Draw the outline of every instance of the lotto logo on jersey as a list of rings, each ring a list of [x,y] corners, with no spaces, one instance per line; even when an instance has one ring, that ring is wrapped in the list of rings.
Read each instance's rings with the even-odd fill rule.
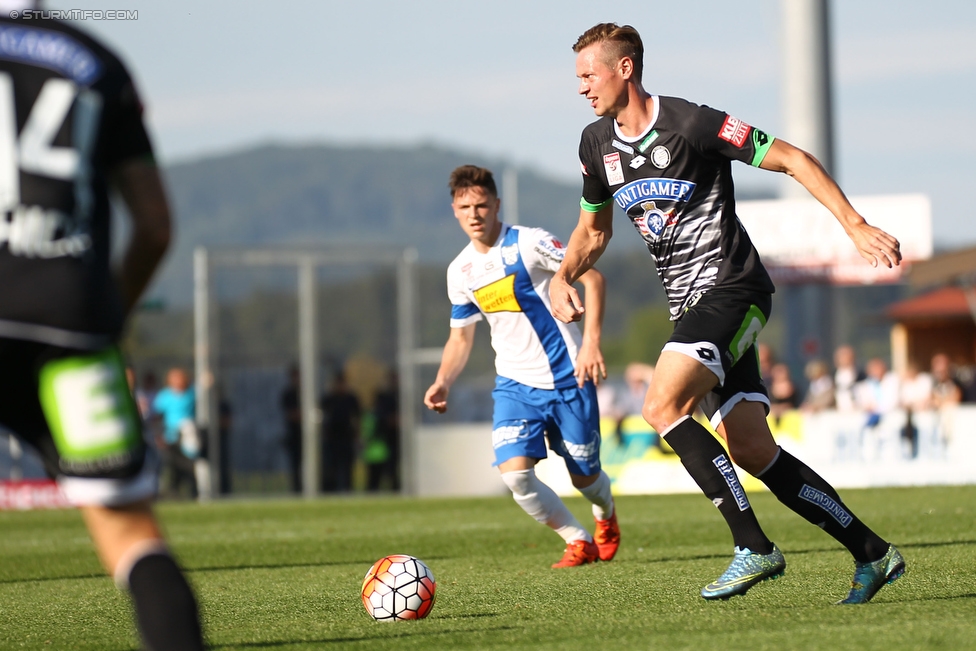
[[[515,275],[514,273],[474,291],[474,296],[484,313],[511,312],[523,312],[515,294],[514,285]]]
[[[729,115],[725,120],[718,135],[722,139],[727,141],[740,148],[743,146],[752,127],[739,119]]]
[[[624,176],[621,164],[619,153],[615,152],[613,153],[604,155],[603,159],[609,185],[614,185],[624,183]]]

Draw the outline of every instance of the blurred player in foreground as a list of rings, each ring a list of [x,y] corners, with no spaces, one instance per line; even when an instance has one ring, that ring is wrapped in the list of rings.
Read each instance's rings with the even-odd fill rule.
[[[69,501],[79,507],[103,563],[120,588],[130,591],[144,644],[153,651],[202,649],[201,633],[194,595],[167,548],[150,504],[156,492],[158,461],[143,437],[139,414],[126,382],[123,363],[116,342],[123,325],[164,254],[170,240],[170,216],[141,115],[141,107],[129,75],[116,57],[92,38],[63,23],[38,18],[11,20],[9,3],[0,3],[0,286],[0,423],[36,449]],[[117,189],[132,215],[132,236],[119,269],[110,271],[108,184]]]
[[[609,478],[600,468],[599,417],[595,386],[606,375],[600,345],[604,297],[604,277],[593,268],[579,277],[591,306],[582,338],[575,324],[560,324],[550,315],[547,287],[564,254],[563,245],[545,230],[503,224],[498,217],[500,202],[491,171],[470,165],[457,168],[449,178],[453,210],[470,243],[447,268],[448,293],[452,304],[451,331],[436,379],[424,397],[425,406],[442,414],[447,408],[449,390],[467,362],[474,342],[476,322],[485,318],[490,326],[498,376],[495,385],[492,441],[501,478],[511,490],[515,500],[531,517],[555,530],[566,542],[564,557],[552,567],[569,567],[614,558],[620,537]],[[546,438],[552,450],[564,458],[574,486],[591,502],[597,530],[591,537],[552,489],[535,476],[535,463],[547,457]]]
[[[793,176],[838,219],[862,256],[874,264],[897,265],[901,259],[897,239],[867,223],[852,207],[838,186],[812,156],[725,113],[676,98],[649,95],[642,86],[643,44],[633,27],[600,23],[583,34],[574,46],[580,90],[601,119],[585,128],[579,149],[584,181],[580,217],[561,266],[549,286],[554,316],[567,323],[580,319],[585,309],[571,284],[595,264],[611,238],[614,203],[624,211],[646,243],[668,296],[675,329],[661,354],[643,406],[643,416],[675,450],[686,469],[724,516],[735,542],[734,559],[726,571],[700,592],[705,599],[725,599],[745,592],[754,584],[783,574],[786,560],[761,529],[722,444],[690,416],[699,405],[728,445],[729,455],[740,467],[762,480],[781,502],[837,539],[855,558],[855,575],[846,603],[863,603],[904,572],[905,562],[897,550],[858,520],[830,485],[806,465],[776,445],[765,421],[770,402],[760,377],[755,341],[770,315],[773,285],[752,243],[736,217],[730,161],[736,160]]]

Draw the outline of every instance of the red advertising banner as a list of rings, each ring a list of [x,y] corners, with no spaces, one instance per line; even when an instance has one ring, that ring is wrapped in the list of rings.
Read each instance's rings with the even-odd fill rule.
[[[39,479],[37,480],[21,480],[17,481],[7,480],[0,481],[0,510],[24,510],[68,508],[69,504],[54,481],[47,479]]]

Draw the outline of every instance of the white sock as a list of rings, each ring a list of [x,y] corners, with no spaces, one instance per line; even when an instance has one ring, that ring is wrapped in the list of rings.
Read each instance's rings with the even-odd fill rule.
[[[502,473],[502,479],[512,492],[515,501],[527,513],[539,522],[550,527],[568,543],[580,540],[592,541],[592,537],[569,511],[552,489],[538,479],[533,469]]]
[[[598,478],[594,483],[587,487],[578,489],[592,504],[592,510],[594,517],[598,520],[607,520],[614,514],[614,503],[611,491],[611,481],[605,472],[601,470]]]

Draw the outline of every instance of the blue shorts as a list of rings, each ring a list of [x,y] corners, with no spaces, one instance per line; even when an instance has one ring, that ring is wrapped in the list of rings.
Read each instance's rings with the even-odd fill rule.
[[[569,472],[576,475],[589,476],[600,472],[600,450],[599,413],[595,387],[592,382],[587,382],[582,389],[576,387],[548,390],[529,387],[507,378],[498,377],[493,391],[494,407],[492,442],[495,452],[495,466],[512,458],[522,456],[537,459],[547,458],[546,437],[550,448],[564,459]]]

